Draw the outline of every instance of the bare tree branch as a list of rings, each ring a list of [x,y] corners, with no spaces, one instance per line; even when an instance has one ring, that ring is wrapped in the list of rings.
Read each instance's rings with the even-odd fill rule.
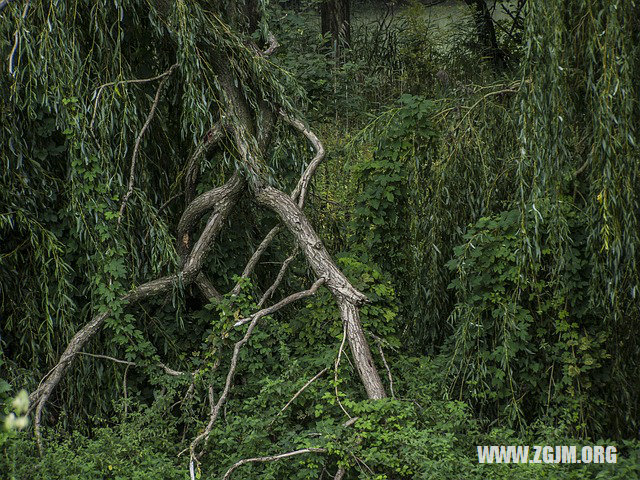
[[[248,278],[253,272],[265,250],[266,250],[280,230],[280,226],[274,226],[271,230],[265,237],[253,254],[244,269],[241,278]],[[241,282],[237,282],[231,293],[235,296],[239,294],[241,287]]]
[[[393,398],[395,398],[394,390],[393,385],[393,378],[388,364],[385,357],[381,343],[382,342],[378,342],[378,348],[384,365],[387,372],[389,382],[389,386],[392,399]]]
[[[208,191],[195,198],[185,209],[177,226],[178,250],[183,257],[190,249],[190,233],[202,216],[216,207],[221,198],[223,200],[229,191],[233,191],[243,185],[244,181],[236,171],[226,184]]]
[[[358,306],[367,301],[366,296],[357,290],[340,270],[331,258],[319,237],[302,211],[287,195],[271,186],[266,186],[256,191],[255,195],[258,202],[268,207],[277,213],[300,245],[310,265],[318,278],[326,279],[326,285],[336,298],[342,319],[347,328],[347,337],[356,367],[369,398],[374,399],[385,398],[386,394],[372,357],[360,320]]]
[[[208,302],[212,299],[221,300],[223,297],[217,290],[213,284],[206,275],[201,271],[196,278],[195,282],[199,289]]]
[[[324,158],[325,152],[323,145],[316,135],[299,120],[291,117],[281,110],[280,115],[290,124],[308,138],[316,150],[316,154],[303,173],[296,187],[291,194],[292,201],[297,201],[299,208],[303,209],[309,184],[318,166]],[[267,235],[253,254],[244,270],[241,278],[248,278],[252,273],[265,250],[266,250],[280,230],[280,226],[275,226]],[[240,283],[238,282],[232,291],[232,295],[237,295],[240,290]],[[283,270],[282,275],[285,275]]]
[[[289,265],[295,258],[299,252],[299,248],[296,244],[296,246],[293,253],[284,261],[276,278],[273,283],[265,292],[261,298],[258,304],[258,308],[262,308],[263,305],[273,294],[282,281]]]
[[[237,365],[240,350],[248,340],[259,320],[263,317],[272,313],[285,305],[303,297],[311,295],[324,283],[324,279],[320,277],[309,290],[292,295],[271,307],[261,310],[245,320],[250,320],[250,324],[243,338],[235,344],[230,364],[223,391],[219,398],[217,403],[212,408],[210,415],[209,421],[204,431],[193,440],[190,446],[190,451],[191,463],[197,460],[202,454],[204,450],[198,454],[194,453],[196,448],[204,439],[205,445],[222,408],[228,397],[231,388]],[[236,326],[243,324],[241,322],[236,323]]]
[[[303,387],[298,390],[294,395],[287,403],[279,412],[276,416],[276,418],[280,416],[298,397],[302,392],[321,376],[328,371],[328,368],[325,368],[322,370],[313,377],[303,385]]]
[[[291,294],[279,302],[267,308],[262,309],[249,317],[240,320],[235,323],[233,327],[237,327],[253,321],[254,318],[258,317],[260,318],[272,314],[285,306],[298,300],[315,294],[317,290],[324,282],[324,278],[320,278],[314,283],[310,289]]]
[[[222,479],[223,480],[228,480],[235,469],[243,465],[250,463],[262,463],[275,461],[306,453],[326,453],[326,449],[322,448],[307,448],[276,455],[244,459],[237,462],[226,472]]]
[[[305,170],[291,196],[293,200],[298,199],[298,205],[301,210],[304,205],[305,199],[309,184],[318,166],[324,158],[325,152],[323,145],[316,135],[299,120],[289,116],[282,109],[279,114],[290,124],[304,135],[312,144],[316,150],[316,154]]]
[[[131,163],[128,186],[128,189],[123,198],[119,212],[118,221],[118,226],[121,222],[123,213],[127,203],[133,191],[135,176],[135,169],[137,157],[142,139],[152,120],[155,114],[156,109],[159,102],[161,92],[164,85],[173,71],[178,65],[174,64],[163,74],[163,78],[158,87],[149,113],[137,138],[136,139],[132,155]]]
[[[338,384],[338,371],[342,354],[347,336],[347,326],[345,322],[343,325],[343,336],[334,365],[334,388],[335,392],[336,400],[338,404],[345,414],[350,420],[353,418],[346,410],[342,404],[339,397]]]
[[[138,366],[133,362],[127,361],[115,358],[110,356],[98,354],[93,354],[85,352],[78,352],[78,354],[91,357],[96,358],[104,359],[112,361],[116,363],[124,364],[128,366]]]

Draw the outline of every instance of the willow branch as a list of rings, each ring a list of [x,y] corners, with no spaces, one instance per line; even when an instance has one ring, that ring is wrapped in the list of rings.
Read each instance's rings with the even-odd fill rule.
[[[119,212],[118,223],[119,225],[121,222],[123,213],[127,203],[133,191],[135,176],[135,169],[137,157],[142,139],[150,124],[155,114],[160,97],[161,92],[164,85],[172,72],[178,65],[174,64],[163,74],[163,78],[158,87],[151,108],[143,126],[135,142],[133,151],[129,176],[128,189],[123,198]]]
[[[188,204],[193,200],[195,189],[197,183],[199,170],[198,163],[200,159],[211,147],[222,139],[223,134],[223,130],[220,123],[216,123],[207,133],[201,143],[197,145],[195,150],[189,159],[185,171],[185,187],[184,191],[185,199],[185,203]]]
[[[318,166],[324,158],[325,152],[323,145],[316,135],[299,120],[291,117],[284,112],[284,110],[280,110],[280,115],[291,125],[303,134],[312,144],[317,152],[305,170],[291,196],[294,201],[297,199],[299,208],[303,208],[309,184]]]
[[[111,86],[116,86],[133,83],[133,84],[140,83],[145,83],[157,80],[162,78],[172,73],[173,69],[179,65],[176,63],[170,67],[170,69],[159,75],[153,77],[141,79],[136,79],[122,80],[105,83],[98,88],[94,101],[92,119],[89,126],[89,129],[92,130],[94,125],[97,112],[97,106],[100,98],[104,89]]]
[[[217,402],[212,408],[210,415],[209,421],[204,431],[193,440],[189,448],[191,457],[191,465],[202,455],[203,451],[198,454],[194,453],[199,444],[204,440],[205,445],[222,408],[228,397],[237,367],[240,350],[249,339],[259,320],[263,317],[272,313],[285,305],[305,296],[312,295],[325,280],[321,278],[314,283],[311,289],[293,295],[273,306],[259,311],[250,317],[250,324],[243,338],[235,344],[224,388]],[[236,326],[242,323],[238,322]]]
[[[2,12],[8,5],[8,4],[13,2],[15,0],[2,0],[0,3],[0,12]]]
[[[267,36],[268,46],[262,53],[262,56],[269,56],[274,53],[274,52],[280,45],[273,33],[269,32]]]
[[[256,317],[260,318],[276,312],[285,306],[298,300],[315,294],[318,289],[324,282],[324,278],[320,278],[314,283],[310,289],[298,292],[290,295],[283,299],[279,302],[267,308],[262,309],[249,317],[240,320],[235,323],[233,327],[237,327],[253,321]]]
[[[81,355],[87,356],[95,358],[104,359],[112,361],[116,363],[124,364],[128,366],[138,366],[133,362],[127,361],[115,358],[110,356],[98,354],[93,354],[85,352],[77,352]]]
[[[9,71],[10,75],[14,75],[14,71],[13,66],[14,56],[18,48],[19,44],[19,28],[16,28],[14,35],[14,43],[12,49],[8,58],[9,67]],[[21,19],[24,20],[26,17],[30,4],[30,0],[26,0],[25,6],[21,15]],[[8,5],[9,1],[7,1],[0,5],[0,11]]]
[[[305,448],[298,450],[276,455],[244,459],[237,462],[228,470],[222,478],[222,480],[228,480],[235,469],[243,465],[250,463],[262,463],[276,461],[298,455],[309,453],[326,453],[326,449],[322,448]]]
[[[342,480],[345,474],[346,474],[346,470],[342,467],[340,467],[336,473],[333,479],[334,480]]]
[[[299,248],[296,244],[294,251],[283,263],[280,269],[276,278],[271,286],[265,292],[261,298],[258,304],[258,308],[262,308],[265,302],[271,297],[282,281],[288,267],[298,254],[299,252]]]
[[[254,252],[250,258],[243,271],[241,278],[242,279],[248,278],[253,272],[265,250],[266,250],[280,230],[280,226],[277,225],[271,229]],[[239,280],[234,287],[231,293],[235,296],[239,294],[242,284]]]
[[[378,343],[378,349],[382,359],[384,366],[386,370],[389,382],[391,397],[395,398],[393,383],[393,379],[390,368],[386,360],[381,343],[379,341]]]
[[[276,416],[276,418],[282,414],[298,397],[302,392],[321,376],[328,371],[328,368],[325,368],[322,370],[313,377],[303,385],[287,403],[279,412]]]
[[[343,350],[347,337],[347,325],[348,324],[344,323],[343,328],[343,337],[339,349],[334,366],[334,387],[336,399],[337,403],[349,419],[353,418],[346,410],[342,404],[339,397],[338,384],[338,371]]]
[[[196,278],[195,282],[201,292],[207,301],[210,301],[211,299],[220,300],[224,297],[218,292],[218,291],[213,284],[206,275],[201,271]]]
[[[178,249],[183,256],[189,251],[190,245],[190,233],[193,229],[198,221],[208,212],[216,208],[220,201],[226,197],[232,191],[234,191],[244,185],[242,177],[236,172],[232,176],[227,183],[220,187],[215,188],[204,193],[195,198],[186,208],[181,217],[177,227],[177,235],[179,243]]]
[[[229,214],[235,204],[244,184],[233,184],[234,188],[227,190],[225,196],[219,199],[217,211],[211,216],[179,273],[174,274],[147,282],[141,285],[119,298],[118,302],[131,304],[165,292],[180,283],[185,285],[193,282],[200,271],[206,254]],[[58,361],[38,387],[30,396],[30,411],[35,409],[34,426],[35,433],[39,448],[41,449],[40,423],[43,409],[54,388],[58,385],[64,374],[77,355],[101,327],[105,321],[112,313],[110,309],[106,309],[96,315],[74,335]]]

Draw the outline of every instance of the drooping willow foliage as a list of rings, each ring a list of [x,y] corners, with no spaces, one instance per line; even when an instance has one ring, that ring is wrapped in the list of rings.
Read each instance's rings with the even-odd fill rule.
[[[249,105],[264,103],[291,111],[290,95],[298,92],[286,74],[256,52],[252,43],[266,41],[267,28],[264,2],[132,1],[73,1],[68,2],[42,1],[11,2],[0,16],[0,50],[9,57],[2,65],[0,80],[1,167],[0,208],[1,255],[0,260],[0,332],[10,377],[33,387],[54,363],[70,338],[92,315],[108,306],[114,313],[103,354],[111,354],[129,344],[127,357],[153,357],[156,353],[146,335],[177,355],[178,346],[171,336],[181,323],[182,292],[175,293],[170,310],[161,303],[152,303],[149,309],[123,315],[117,298],[140,283],[175,270],[177,260],[175,240],[170,234],[179,214],[185,165],[195,147],[218,120],[233,121],[234,112],[226,110],[218,81],[216,59],[225,58]],[[79,418],[108,409],[112,396],[104,385],[121,385],[118,365],[96,366],[94,362],[83,361],[63,390],[62,404],[70,405]],[[204,181],[220,180],[231,167],[238,168],[234,148],[228,148],[207,159]],[[159,326],[153,315],[166,311],[175,316],[175,326]],[[289,157],[283,165],[273,164],[266,169],[292,166]],[[249,39],[252,31],[261,31],[262,39]],[[221,271],[221,279],[232,281],[227,271]],[[97,393],[89,398],[82,393],[88,389]],[[245,241],[245,233],[240,228],[237,235]],[[122,205],[131,185],[131,196]]]
[[[579,434],[623,434],[633,430],[638,409],[638,345],[636,335],[640,313],[638,262],[638,178],[640,167],[636,142],[640,115],[637,80],[640,76],[638,6],[637,2],[541,2],[527,2],[526,38],[521,81],[468,92],[446,102],[433,119],[442,132],[434,159],[419,175],[423,191],[416,240],[420,307],[407,309],[416,315],[415,328],[427,348],[438,351],[444,340],[443,358],[453,381],[449,394],[471,400],[482,413],[505,418],[518,425],[539,418],[552,418]]]
[[[522,195],[522,209],[548,201],[549,211],[546,218],[537,214],[534,221],[522,224],[524,260],[532,265],[540,261],[540,247],[537,237],[537,226],[544,221],[548,225],[550,246],[553,250],[552,281],[560,288],[571,279],[564,278],[571,249],[575,243],[570,233],[566,204],[577,210],[584,219],[587,238],[586,252],[591,269],[589,285],[589,307],[602,314],[597,320],[605,325],[610,383],[605,396],[608,406],[616,405],[625,412],[606,426],[620,432],[637,418],[638,385],[628,380],[639,376],[637,329],[640,316],[639,224],[640,208],[638,181],[640,177],[640,158],[637,145],[640,110],[637,80],[640,75],[640,25],[637,20],[640,7],[635,1],[580,1],[562,5],[556,2],[532,2],[529,6],[526,86],[522,93],[521,135],[522,155],[519,179]]]

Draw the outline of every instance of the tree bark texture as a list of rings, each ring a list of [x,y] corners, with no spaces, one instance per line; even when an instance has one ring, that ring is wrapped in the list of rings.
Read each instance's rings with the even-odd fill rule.
[[[380,399],[386,397],[384,387],[373,361],[370,349],[360,322],[358,306],[367,301],[366,296],[357,290],[335,264],[317,234],[304,214],[288,195],[272,187],[268,186],[256,191],[256,198],[258,202],[273,210],[279,215],[283,222],[295,237],[317,277],[325,279],[325,284],[335,297],[339,308],[342,320],[347,328],[347,338],[358,373],[370,399]]]
[[[351,40],[350,35],[350,0],[326,0],[320,5],[321,21],[321,31],[323,35],[330,35],[332,42],[332,46],[335,56],[339,56],[343,48],[348,46]]]

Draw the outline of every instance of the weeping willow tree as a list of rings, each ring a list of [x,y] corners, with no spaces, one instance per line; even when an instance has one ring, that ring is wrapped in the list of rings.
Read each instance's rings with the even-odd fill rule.
[[[215,352],[203,352],[211,362],[192,374],[208,393],[210,405],[204,429],[196,433],[189,445],[191,475],[231,390],[241,351],[261,319],[325,286],[335,298],[355,365],[369,399],[386,397],[359,320],[359,306],[368,301],[336,266],[302,210],[312,177],[325,152],[320,141],[300,119],[297,86],[269,58],[279,44],[269,30],[264,2],[135,1],[131,2],[39,1],[3,3],[0,48],[7,59],[0,82],[2,94],[2,183],[0,203],[3,352],[11,378],[32,388],[30,398],[37,438],[47,411],[62,419],[100,411],[112,395],[103,382],[120,384],[120,375],[93,367],[95,358],[110,358],[111,351],[125,350],[127,368],[143,358],[148,368],[161,368],[167,375],[190,376],[166,366],[167,356],[156,347],[158,338],[176,333],[169,324],[153,327],[168,309],[179,313],[190,295],[199,294],[205,303],[222,301],[221,286],[230,291],[226,298],[239,296],[262,256],[281,230],[286,230],[304,254],[315,280],[311,287],[264,306],[285,275],[288,259],[253,310],[227,327],[245,331],[228,356],[228,373],[222,386],[207,383],[207,372],[221,363]],[[315,154],[304,166],[281,150],[294,132],[313,147]],[[247,244],[244,234],[260,232],[256,211],[271,211],[279,221],[260,242]],[[234,257],[244,253],[248,261],[235,281],[230,281]],[[170,359],[183,358],[174,343]],[[197,337],[186,344],[202,347]],[[294,454],[322,451],[311,448]]]
[[[637,324],[640,314],[638,258],[638,176],[640,172],[637,139],[640,116],[637,80],[640,74],[638,7],[637,2],[572,1],[527,2],[525,39],[520,82],[477,89],[465,99],[448,99],[434,118],[443,132],[433,164],[419,172],[423,186],[422,208],[415,225],[420,283],[427,290],[417,297],[423,302],[415,330],[432,349],[443,347],[446,369],[451,375],[450,395],[470,400],[481,414],[523,425],[539,418],[550,419],[580,435],[626,435],[636,431],[639,394]],[[442,295],[448,285],[451,295]]]
[[[635,333],[640,317],[638,240],[640,159],[636,142],[640,117],[639,95],[636,80],[640,74],[639,52],[640,26],[637,21],[640,10],[636,2],[612,2],[584,1],[561,5],[555,2],[536,2],[529,6],[527,65],[531,65],[525,75],[529,81],[523,91],[522,127],[520,139],[522,151],[519,179],[523,210],[546,201],[550,207],[547,216],[535,215],[533,221],[522,221],[524,268],[535,276],[535,263],[541,261],[538,226],[545,221],[549,230],[549,244],[555,253],[551,267],[552,284],[561,288],[572,280],[565,277],[567,259],[575,242],[570,233],[567,204],[584,214],[587,233],[586,252],[591,268],[589,287],[589,307],[603,314],[598,320],[605,325],[608,381],[603,393],[607,406],[620,412],[612,418],[602,420],[603,431],[625,432],[630,425],[634,429],[638,411],[638,342]]]

